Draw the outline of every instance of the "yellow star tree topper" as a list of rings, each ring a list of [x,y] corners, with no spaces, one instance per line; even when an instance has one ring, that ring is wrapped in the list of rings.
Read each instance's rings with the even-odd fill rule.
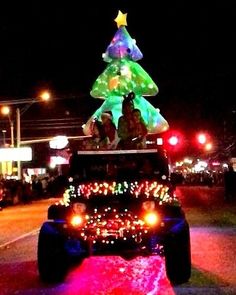
[[[122,13],[119,9],[117,17],[113,20],[117,23],[117,27],[119,28],[121,26],[127,26],[127,20],[126,22],[127,14],[128,13]]]

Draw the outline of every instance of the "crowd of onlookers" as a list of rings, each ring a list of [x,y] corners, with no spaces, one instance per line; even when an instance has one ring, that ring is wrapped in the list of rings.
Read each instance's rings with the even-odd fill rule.
[[[10,179],[6,179],[0,174],[0,208],[5,206],[12,205],[20,203],[26,204],[39,199],[53,197],[61,197],[67,184],[67,179],[64,175],[52,176],[40,176],[32,175],[30,181],[28,182],[24,179],[20,180]]]
[[[171,173],[171,180],[174,185],[178,185],[199,186],[206,186],[211,187],[215,186],[224,187],[224,195],[225,201],[229,201],[236,200],[236,171],[234,171],[233,166],[229,164],[228,168],[223,171],[216,172],[210,171],[203,171],[196,173],[188,173],[184,174],[177,172],[175,172]]]
[[[117,128],[113,121],[113,115],[111,111],[104,111],[101,115],[101,121],[96,118],[95,117],[91,125],[91,139],[83,141],[83,148],[86,149],[117,149],[115,148],[128,149],[133,148],[137,149],[141,148],[145,148],[146,144],[146,136],[148,132],[140,110],[134,107],[134,102],[135,94],[132,92],[127,95],[125,95],[122,104],[122,114],[118,120],[118,124]]]
[[[205,185],[210,187],[214,185],[215,186],[224,186],[224,174],[225,173],[221,172],[201,171],[203,172],[189,172],[184,174],[176,172],[171,174],[172,180],[179,184],[188,185]]]

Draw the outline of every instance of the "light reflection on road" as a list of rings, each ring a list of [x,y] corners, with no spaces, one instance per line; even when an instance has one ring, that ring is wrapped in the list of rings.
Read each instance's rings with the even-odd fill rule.
[[[85,259],[82,265],[78,266],[71,270],[63,283],[52,285],[43,284],[38,277],[36,257],[37,257],[37,234],[24,236],[25,237],[0,249],[0,295],[11,295],[15,294],[20,295],[95,295],[133,295],[161,295],[218,294],[236,294],[236,266],[235,262],[236,252],[236,228],[211,227],[191,227],[192,269],[192,275],[189,283],[173,288],[166,277],[165,270],[164,258],[158,257],[138,257],[131,261],[125,261],[121,257],[113,256],[92,257]],[[21,226],[18,215],[20,215],[17,208],[5,208],[5,214],[1,215],[1,233],[4,233],[3,237],[4,241],[12,239],[27,230],[30,224],[30,231],[38,225],[45,214],[45,208],[41,207],[39,213],[34,212],[34,219],[27,223],[27,228],[23,227],[23,218]],[[7,216],[13,209],[17,211],[9,215],[15,219],[10,228]],[[32,215],[32,210],[30,206],[25,220],[29,220],[28,216]],[[5,236],[5,229],[7,235],[8,239]]]
[[[59,295],[68,295],[83,294],[90,295],[94,294],[115,295],[120,295],[124,294],[128,295],[142,295],[146,294],[151,295],[162,294],[171,295],[175,294],[167,278],[166,279],[164,260],[160,257],[148,257],[150,258],[138,257],[131,261],[126,261],[119,257],[112,256],[108,257],[92,257],[85,260],[81,266],[76,268],[68,274],[67,278],[64,285],[60,287]]]

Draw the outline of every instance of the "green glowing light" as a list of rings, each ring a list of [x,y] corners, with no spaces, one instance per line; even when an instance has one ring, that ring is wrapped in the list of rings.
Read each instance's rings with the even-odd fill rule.
[[[152,96],[156,95],[158,92],[158,87],[151,78],[141,66],[137,63],[125,58],[119,60],[115,60],[107,66],[103,73],[97,78],[94,84],[90,93],[92,97],[106,99],[111,96],[122,96],[132,91],[137,95]]]

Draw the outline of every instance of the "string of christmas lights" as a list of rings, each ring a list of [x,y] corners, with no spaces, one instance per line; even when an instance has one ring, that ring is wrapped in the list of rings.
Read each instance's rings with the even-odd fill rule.
[[[163,203],[172,203],[178,201],[174,196],[170,196],[169,191],[169,187],[162,184],[160,184],[156,181],[152,181],[132,182],[129,183],[125,181],[123,182],[110,182],[112,183],[104,182],[93,182],[79,185],[76,191],[76,187],[71,185],[68,190],[66,190],[63,196],[63,203],[68,206],[71,198],[82,197],[88,199],[92,196],[101,195],[105,196],[130,194],[136,198],[142,197],[145,198],[154,197],[154,199],[158,200],[160,205]]]

